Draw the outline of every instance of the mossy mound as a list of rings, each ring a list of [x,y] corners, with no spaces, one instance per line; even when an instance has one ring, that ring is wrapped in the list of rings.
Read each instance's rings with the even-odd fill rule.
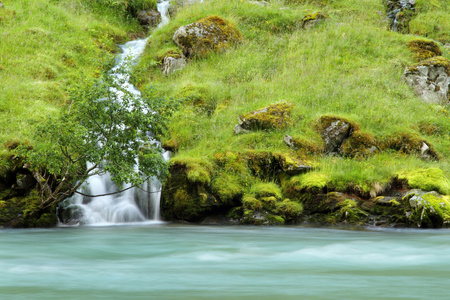
[[[319,11],[309,14],[305,16],[301,19],[301,27],[307,29],[312,27],[319,23],[324,21],[325,19],[329,19],[329,17],[326,13]]]
[[[397,177],[402,180],[405,180],[409,187],[416,189],[420,189],[426,191],[436,191],[442,194],[450,194],[450,183],[448,179],[442,170],[438,168],[429,168],[425,169],[421,169],[417,169],[410,171],[405,171],[398,174],[397,173]]]
[[[179,28],[175,33],[173,37],[174,43],[181,48],[184,54],[187,58],[200,57],[204,57],[211,51],[221,51],[239,42],[242,38],[240,32],[229,22],[218,16],[209,16],[196,22]]]
[[[279,103],[254,111],[238,116],[239,124],[235,127],[234,132],[239,133],[246,130],[258,130],[281,129],[286,128],[291,122],[291,113],[293,109],[293,105],[289,103]]]
[[[284,140],[285,144],[294,150],[296,150],[299,154],[308,155],[319,155],[324,152],[324,143],[321,141],[317,141],[301,138],[295,138],[289,135],[285,135]]]
[[[442,55],[442,52],[439,46],[436,42],[430,40],[418,39],[414,39],[407,44],[408,49],[412,51],[414,54],[418,62],[429,59],[433,57],[440,56]]]
[[[356,158],[360,158],[369,156],[375,154],[378,150],[378,146],[377,148],[378,143],[374,135],[370,133],[359,131],[355,131],[350,137],[343,142],[340,149],[340,153],[344,156]]]
[[[261,225],[284,224],[285,222],[294,223],[298,220],[303,210],[303,206],[299,203],[288,199],[284,199],[279,186],[272,182],[267,183],[257,183],[252,186],[248,194],[245,194],[242,200],[242,213],[240,221],[242,224]]]
[[[401,132],[386,138],[381,144],[382,149],[386,150],[390,149],[401,153],[419,156],[423,158],[439,159],[439,154],[435,151],[433,146],[427,141],[422,138],[417,134]]]
[[[184,159],[179,159],[171,161],[170,171],[171,176],[164,185],[162,194],[161,205],[164,220],[181,220],[195,222],[200,221],[207,216],[216,213],[226,212],[232,207],[239,205],[239,203],[233,203],[234,198],[231,192],[227,198],[221,192],[222,198],[220,199],[214,196],[211,189],[211,173],[210,164],[206,161]]]

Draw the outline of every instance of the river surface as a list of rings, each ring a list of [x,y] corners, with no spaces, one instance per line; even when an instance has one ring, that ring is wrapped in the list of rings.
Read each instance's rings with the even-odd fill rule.
[[[357,230],[301,227],[247,227],[195,226],[148,223],[139,225],[100,227],[86,227],[27,230],[0,230],[0,299],[450,299],[450,230]]]

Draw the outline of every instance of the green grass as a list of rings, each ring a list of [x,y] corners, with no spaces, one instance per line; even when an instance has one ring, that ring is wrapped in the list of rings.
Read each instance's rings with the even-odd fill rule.
[[[128,33],[143,31],[125,10],[121,11],[95,2],[76,0],[45,1],[35,0],[11,1],[2,1],[6,8],[0,10],[0,126],[0,146],[10,139],[28,139],[31,126],[29,120],[41,120],[45,115],[54,113],[62,106],[67,104],[67,90],[82,78],[88,76],[97,76],[113,57],[113,52],[117,51],[117,43],[122,43],[129,39]]]
[[[413,154],[409,155],[385,151],[369,158],[354,160],[346,158],[319,156],[308,157],[320,174],[326,174],[328,185],[338,190],[358,189],[367,194],[373,189],[375,184],[385,185],[400,172],[407,169],[432,167],[441,168],[447,175],[450,170],[446,157],[450,155],[449,124],[447,106],[425,104],[401,79],[404,69],[415,62],[414,54],[406,48],[407,43],[417,37],[388,31],[382,1],[286,1],[271,1],[267,8],[239,0],[221,1],[211,0],[199,5],[184,7],[168,25],[154,32],[140,64],[136,82],[142,87],[154,84],[163,95],[178,97],[186,87],[200,89],[215,106],[213,113],[206,113],[188,101],[174,118],[165,140],[174,139],[178,142],[179,156],[212,157],[215,153],[227,151],[236,152],[252,149],[258,150],[290,152],[282,140],[285,134],[309,141],[320,142],[320,135],[312,129],[318,118],[326,114],[337,115],[357,123],[362,131],[373,134],[378,140],[404,132],[418,135],[432,145],[441,156],[440,162],[422,160]],[[211,53],[207,58],[190,61],[188,67],[168,77],[162,75],[155,61],[165,52],[176,49],[171,37],[177,28],[210,15],[218,15],[232,22],[243,34],[243,43],[222,53]],[[293,125],[284,130],[262,131],[236,136],[231,132],[240,115],[279,102],[294,103]],[[446,2],[436,0],[428,4],[424,1],[417,1],[417,15],[411,28],[434,22],[429,16],[450,16],[450,9]],[[298,21],[304,16],[320,9],[330,16],[330,20],[309,30],[300,30]],[[444,30],[425,35],[436,39]],[[445,49],[441,47],[445,56],[450,57]]]

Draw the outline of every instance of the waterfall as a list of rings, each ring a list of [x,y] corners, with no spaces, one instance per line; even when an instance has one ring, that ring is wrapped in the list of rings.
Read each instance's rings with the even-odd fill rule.
[[[117,194],[95,197],[88,197],[77,193],[63,202],[58,209],[58,216],[62,225],[88,224],[99,224],[97,225],[137,222],[160,222],[160,200],[162,184],[155,178],[139,187],[130,189],[130,185],[124,185],[123,188],[128,189],[120,193],[118,188],[111,179],[111,175],[107,174],[95,175],[88,178],[78,191],[84,194],[91,195],[101,195],[115,193]],[[129,75],[121,73],[118,70],[128,67],[137,63],[138,58],[144,51],[148,38],[131,41],[120,46],[122,52],[116,58],[116,63],[112,70],[113,76],[123,82],[122,86],[135,95],[140,95],[140,91],[129,82]],[[168,14],[169,0],[163,0],[157,2],[157,8],[161,15],[161,22],[158,26],[162,26],[169,22]],[[165,160],[169,160],[169,152],[163,154]],[[160,144],[157,140],[152,142]]]

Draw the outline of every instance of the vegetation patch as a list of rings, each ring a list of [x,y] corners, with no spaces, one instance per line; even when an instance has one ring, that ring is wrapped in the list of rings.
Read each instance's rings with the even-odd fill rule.
[[[449,181],[442,170],[438,168],[428,168],[426,169],[417,169],[409,171],[405,171],[398,174],[397,173],[397,177],[402,180],[406,180],[409,187],[414,188],[420,189],[426,191],[434,191],[438,192],[442,194],[450,194],[450,188]]]
[[[442,55],[442,51],[437,43],[431,40],[418,39],[414,39],[407,44],[408,49],[412,51],[414,54],[418,62],[429,59],[433,57],[440,56]]]

